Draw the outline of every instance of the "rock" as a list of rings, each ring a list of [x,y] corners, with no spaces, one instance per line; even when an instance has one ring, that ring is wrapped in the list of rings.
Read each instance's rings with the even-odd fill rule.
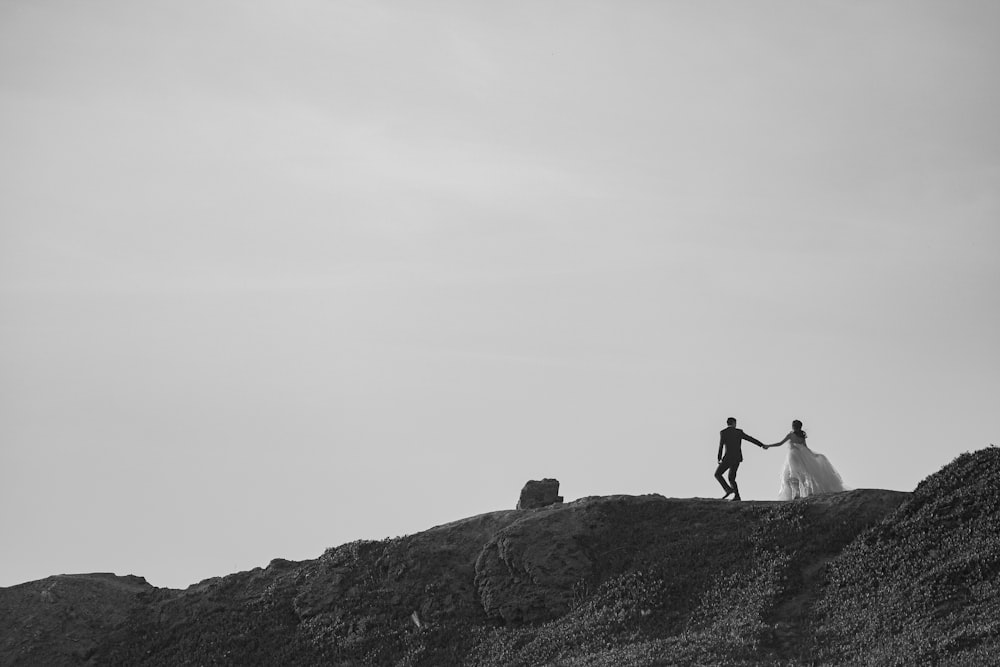
[[[549,620],[569,611],[574,599],[574,584],[591,576],[594,571],[594,564],[588,549],[581,549],[580,544],[587,534],[586,515],[573,503],[542,513],[527,513],[524,519],[502,529],[485,545],[475,564],[475,583],[483,609],[487,616],[513,625]]]
[[[519,500],[517,505],[517,509],[532,509],[539,508],[563,502],[563,497],[558,495],[559,487],[559,481],[555,479],[547,478],[540,481],[535,480],[531,480],[527,482],[521,491]]]

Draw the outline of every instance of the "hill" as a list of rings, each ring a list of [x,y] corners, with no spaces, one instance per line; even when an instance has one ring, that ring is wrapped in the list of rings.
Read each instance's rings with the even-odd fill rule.
[[[593,497],[532,510],[505,510],[468,518],[405,537],[345,544],[307,562],[273,561],[267,567],[208,580],[181,591],[151,587],[142,578],[105,575],[58,576],[0,590],[0,665],[473,665],[478,666],[551,665],[584,666],[694,664],[992,664],[1000,625],[994,614],[1000,603],[1000,502],[992,491],[1000,474],[1000,451],[993,447],[960,457],[908,493],[865,489],[783,503],[664,498],[658,495]]]

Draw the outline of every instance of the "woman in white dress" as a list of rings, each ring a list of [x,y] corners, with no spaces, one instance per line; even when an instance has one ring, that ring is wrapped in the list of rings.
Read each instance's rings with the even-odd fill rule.
[[[807,435],[802,428],[802,422],[796,419],[792,424],[793,430],[780,442],[765,446],[765,448],[776,447],[788,442],[789,446],[788,454],[781,475],[779,494],[779,500],[789,500],[806,497],[818,494],[844,491],[845,489],[840,475],[825,456],[810,449],[806,444]]]

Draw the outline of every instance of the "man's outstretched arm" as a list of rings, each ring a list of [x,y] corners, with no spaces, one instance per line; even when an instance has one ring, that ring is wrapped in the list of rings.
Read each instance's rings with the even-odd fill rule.
[[[766,448],[766,445],[752,436],[748,435],[750,434],[743,433],[743,439],[751,442],[763,448]]]

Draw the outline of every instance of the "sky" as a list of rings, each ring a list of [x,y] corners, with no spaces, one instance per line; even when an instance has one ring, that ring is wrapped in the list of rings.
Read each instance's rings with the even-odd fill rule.
[[[777,443],[800,418],[814,450],[827,454],[850,487],[908,490],[962,453],[1000,443],[996,411],[1000,401],[1000,4],[989,0],[542,1],[538,2],[0,0],[0,550],[0,587],[63,573],[116,572],[175,589],[284,558],[303,561],[345,542],[407,535],[460,518],[513,507],[526,480],[557,477],[566,501],[593,495],[657,493],[676,498],[721,498],[714,477],[719,431],[731,415],[754,437]],[[750,448],[738,475],[745,500],[774,500],[786,450]]]

